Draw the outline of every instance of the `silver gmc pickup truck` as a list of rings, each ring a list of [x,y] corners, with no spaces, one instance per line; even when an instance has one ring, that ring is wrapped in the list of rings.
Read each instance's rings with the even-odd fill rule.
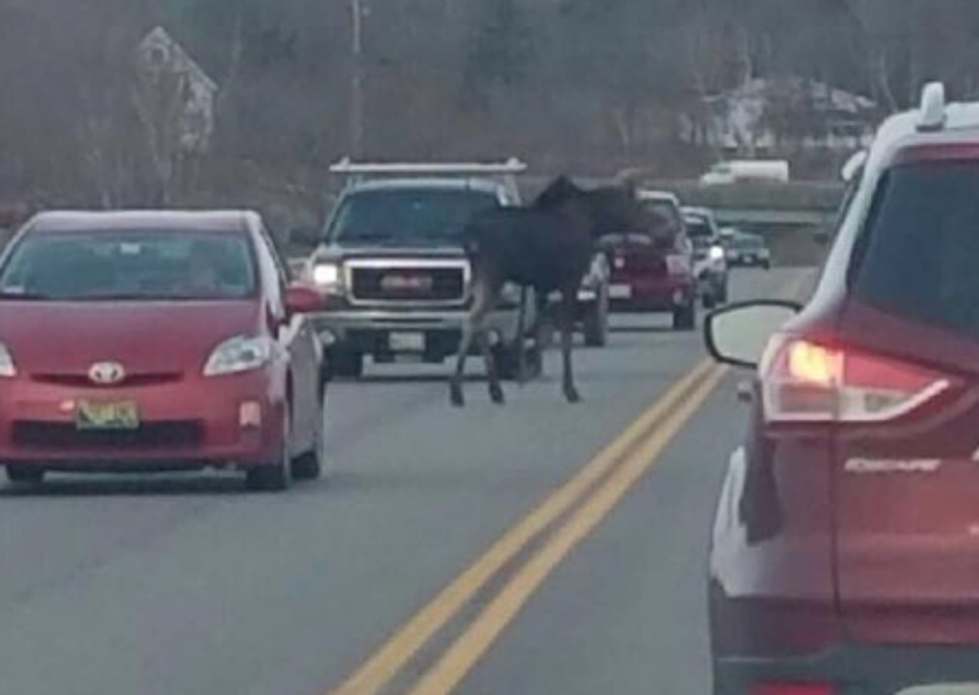
[[[367,355],[380,364],[406,358],[427,362],[440,362],[457,352],[470,303],[471,270],[464,249],[463,231],[473,213],[496,206],[520,203],[515,177],[526,167],[515,159],[502,164],[358,164],[345,160],[331,167],[332,174],[345,178],[345,186],[326,223],[321,242],[300,270],[306,280],[315,283],[326,296],[325,310],[310,316],[327,352],[334,376],[359,377]],[[518,375],[518,322],[519,290],[509,286],[491,321],[491,343],[498,370],[507,379]],[[540,370],[541,350],[528,339],[535,320],[533,297],[528,303],[527,363],[531,374]]]

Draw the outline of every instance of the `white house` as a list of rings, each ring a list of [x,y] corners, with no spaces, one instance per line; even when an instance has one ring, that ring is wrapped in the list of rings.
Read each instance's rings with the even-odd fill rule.
[[[802,148],[833,151],[849,151],[869,144],[881,114],[876,103],[865,97],[839,89],[818,81],[795,78],[753,79],[733,90],[704,99],[699,113],[686,113],[681,120],[681,137],[688,143],[711,147],[731,155],[752,156],[789,152]]]
[[[176,121],[172,125],[175,129],[179,146],[184,154],[200,154],[208,150],[215,127],[215,100],[219,86],[207,74],[169,34],[163,27],[156,27],[140,43],[137,50],[138,72],[143,81],[163,92],[161,102]]]

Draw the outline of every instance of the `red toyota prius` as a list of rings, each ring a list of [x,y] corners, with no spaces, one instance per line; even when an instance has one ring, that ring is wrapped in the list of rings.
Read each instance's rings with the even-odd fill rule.
[[[283,489],[294,478],[314,478],[320,474],[322,418],[321,348],[301,313],[316,306],[320,296],[310,289],[287,285],[287,277],[259,215],[248,212],[161,212],[63,213],[37,215],[18,233],[0,259],[0,461],[14,483],[40,483],[48,471],[139,472],[233,467],[244,471],[251,489]]]

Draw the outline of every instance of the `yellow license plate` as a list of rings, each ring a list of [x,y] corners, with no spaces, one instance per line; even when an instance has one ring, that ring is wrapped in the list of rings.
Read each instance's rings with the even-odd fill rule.
[[[76,425],[79,430],[138,430],[140,423],[137,403],[129,402],[96,403],[83,401],[78,403],[76,411]]]

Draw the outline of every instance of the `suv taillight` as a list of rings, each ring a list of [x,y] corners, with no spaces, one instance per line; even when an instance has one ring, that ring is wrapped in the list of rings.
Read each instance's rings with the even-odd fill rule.
[[[951,386],[949,379],[927,369],[879,356],[832,346],[795,336],[779,335],[772,339],[761,365],[762,392],[765,417],[770,422],[883,422],[900,417],[920,407],[938,396]]]

